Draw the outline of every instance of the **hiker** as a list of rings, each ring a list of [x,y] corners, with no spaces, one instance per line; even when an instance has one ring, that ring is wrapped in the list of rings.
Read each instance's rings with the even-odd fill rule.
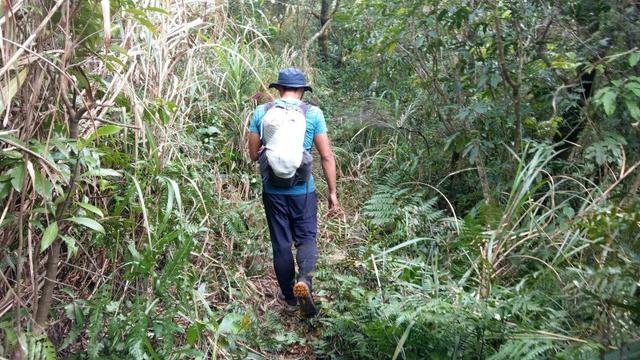
[[[288,312],[300,308],[305,316],[314,316],[317,312],[312,293],[312,275],[315,269],[318,256],[316,240],[317,230],[317,197],[311,169],[312,158],[310,153],[314,144],[320,156],[322,166],[328,187],[328,205],[330,214],[339,210],[337,197],[335,159],[330,146],[325,119],[320,109],[302,101],[305,91],[312,91],[301,71],[294,68],[280,70],[277,82],[268,86],[279,91],[280,98],[256,108],[250,124],[249,142],[249,154],[252,161],[258,161],[263,182],[263,200],[272,246],[274,267],[280,290],[278,298]],[[295,269],[291,245],[296,247],[296,261],[298,265],[298,277],[295,283]]]

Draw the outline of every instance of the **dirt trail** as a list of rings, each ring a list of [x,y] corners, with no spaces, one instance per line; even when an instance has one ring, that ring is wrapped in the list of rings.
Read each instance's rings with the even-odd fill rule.
[[[255,301],[252,305],[259,310],[257,314],[259,321],[266,323],[275,312],[277,320],[283,327],[285,332],[290,333],[295,338],[299,340],[292,344],[283,346],[284,351],[267,352],[256,349],[249,349],[257,354],[268,359],[315,359],[313,343],[320,338],[321,321],[326,312],[322,310],[331,306],[336,297],[324,288],[322,279],[317,279],[314,283],[315,299],[320,308],[320,312],[315,319],[305,319],[300,313],[292,314],[285,312],[284,308],[276,299],[279,289],[273,269],[269,245],[269,254],[258,258],[258,266],[262,269],[261,273],[251,277],[249,280],[255,293]],[[334,270],[345,267],[340,265],[348,261],[347,244],[357,239],[352,237],[347,230],[353,228],[349,222],[354,218],[346,214],[339,218],[328,218],[324,216],[324,210],[322,205],[319,212],[318,244],[320,255],[318,266],[319,271],[327,269]],[[274,334],[273,338],[281,337],[289,341],[287,334]]]

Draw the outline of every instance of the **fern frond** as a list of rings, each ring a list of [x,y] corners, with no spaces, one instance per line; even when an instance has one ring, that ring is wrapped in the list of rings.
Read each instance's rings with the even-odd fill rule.
[[[531,338],[523,338],[521,339],[517,339],[511,340],[501,346],[498,352],[490,357],[489,360],[501,360],[520,359],[524,360],[543,359],[549,358],[549,353],[553,351],[557,347],[550,341]]]
[[[43,335],[26,334],[27,340],[27,359],[32,360],[56,360],[57,358],[56,351],[54,346],[47,336]]]

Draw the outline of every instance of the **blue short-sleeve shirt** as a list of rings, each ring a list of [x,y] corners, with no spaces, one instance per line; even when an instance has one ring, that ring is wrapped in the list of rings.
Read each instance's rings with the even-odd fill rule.
[[[323,113],[317,106],[309,106],[306,115],[306,128],[305,137],[303,145],[305,149],[311,151],[313,144],[313,140],[316,135],[322,134],[327,132],[327,127]],[[302,183],[290,188],[278,188],[263,182],[263,191],[270,194],[293,195],[302,195],[315,191],[315,186],[313,174],[308,182]],[[249,131],[259,135],[263,118],[266,112],[266,104],[257,107],[254,113],[250,123]],[[276,103],[292,105],[301,105],[301,100],[285,99],[277,99]]]

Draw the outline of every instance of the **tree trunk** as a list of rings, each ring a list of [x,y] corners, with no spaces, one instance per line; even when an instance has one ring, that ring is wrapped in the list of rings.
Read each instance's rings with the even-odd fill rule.
[[[318,38],[318,42],[320,49],[320,53],[323,61],[327,61],[329,57],[329,36],[328,31],[323,31]],[[320,23],[320,29],[329,21],[330,17],[330,8],[331,4],[330,0],[321,0],[321,7],[319,19]]]
[[[640,189],[640,171],[638,171],[636,175],[635,179],[628,189],[627,194],[623,200],[622,199],[621,204],[620,206],[624,207],[632,205],[635,200],[637,199],[636,194],[637,194],[639,189]]]
[[[479,153],[476,162],[477,170],[484,199],[486,204],[489,205],[494,203],[494,201],[490,188],[487,174],[485,164],[482,153]]]
[[[41,333],[45,331],[58,272],[58,264],[60,260],[61,244],[61,239],[57,238],[51,245],[48,250],[48,255],[44,282],[38,302],[35,317],[35,333]],[[69,135],[69,139],[74,140],[78,139],[78,127],[79,119],[87,109],[81,109],[76,111],[75,107],[68,98],[69,91],[69,80],[61,75],[60,77],[61,100],[62,99],[67,111]],[[70,180],[62,196],[66,197],[56,210],[55,219],[59,224],[64,218],[73,198],[76,186],[76,180],[80,170],[79,159],[80,154],[76,154],[77,158],[73,168]],[[64,53],[61,63],[63,69],[66,69],[72,53],[73,43],[70,37],[65,37]],[[64,27],[66,32],[70,34],[71,11],[69,2],[67,2],[61,12],[62,14],[61,23]]]
[[[518,44],[517,50],[519,67],[515,80],[511,75],[506,63],[505,54],[505,48],[502,30],[501,16],[498,12],[498,5],[494,3],[495,31],[495,39],[499,65],[503,79],[512,89],[512,100],[514,108],[514,123],[515,127],[514,132],[514,153],[519,154],[521,149],[522,131],[522,122],[520,110],[520,88],[522,79],[523,56],[521,52],[521,44]],[[516,30],[519,26],[515,26]]]

